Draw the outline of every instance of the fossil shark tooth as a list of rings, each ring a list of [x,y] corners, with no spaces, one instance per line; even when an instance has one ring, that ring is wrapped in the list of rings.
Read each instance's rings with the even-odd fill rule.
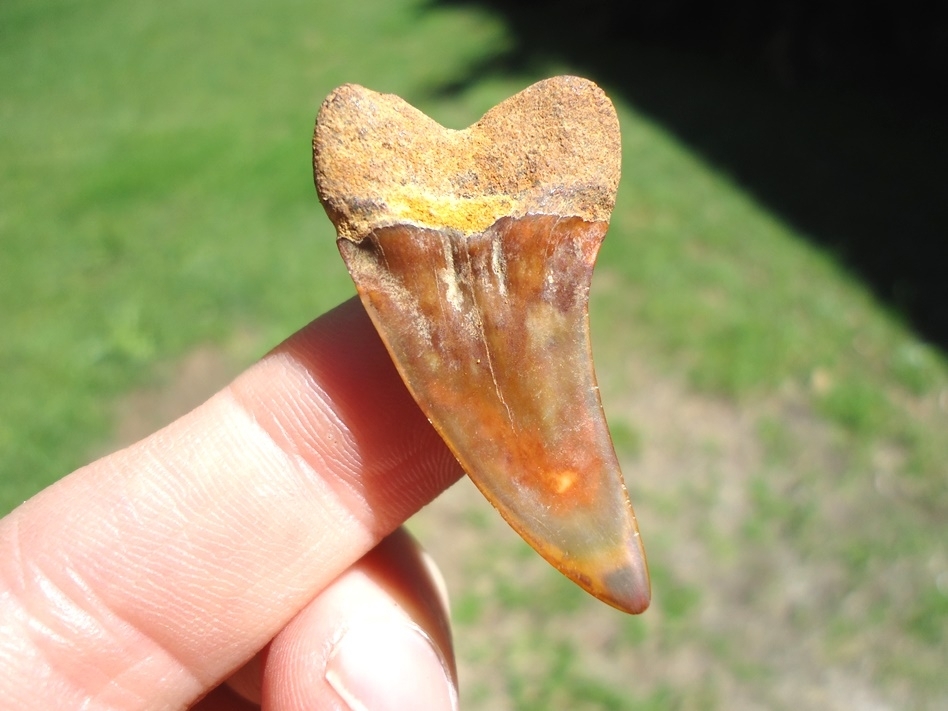
[[[322,104],[314,133],[314,173],[319,196],[338,233],[338,246],[365,306],[414,398],[478,487],[516,531],[556,568],[595,596],[621,610],[637,613],[649,606],[650,590],[645,554],[601,406],[590,348],[587,306],[593,266],[614,205],[620,167],[619,126],[612,103],[594,83],[575,77],[558,77],[535,84],[490,110],[481,120],[464,131],[446,129],[394,95],[381,95],[355,85],[340,86]]]

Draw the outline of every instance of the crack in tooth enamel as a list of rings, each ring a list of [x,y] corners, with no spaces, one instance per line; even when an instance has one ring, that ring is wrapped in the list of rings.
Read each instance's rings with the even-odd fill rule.
[[[501,247],[499,242],[492,243],[491,265],[491,269],[496,279],[497,288],[500,295],[506,302],[507,298],[506,271],[506,266]]]

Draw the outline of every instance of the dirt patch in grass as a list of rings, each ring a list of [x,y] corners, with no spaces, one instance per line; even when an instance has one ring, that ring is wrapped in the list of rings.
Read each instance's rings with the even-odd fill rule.
[[[881,445],[864,454],[850,451],[848,438],[812,413],[804,390],[792,387],[742,406],[694,392],[676,379],[658,375],[638,358],[626,356],[608,370],[606,404],[649,555],[654,587],[653,607],[641,617],[628,617],[590,598],[547,565],[514,534],[466,479],[415,516],[409,525],[440,564],[451,592],[464,709],[830,709],[945,708],[948,692],[938,670],[944,658],[943,636],[925,640],[911,633],[911,609],[941,569],[928,547],[882,550],[866,531],[902,501],[896,492],[902,464],[897,446]],[[115,447],[142,437],[205,399],[237,373],[233,360],[223,350],[201,347],[166,372],[155,387],[128,395],[118,406]]]

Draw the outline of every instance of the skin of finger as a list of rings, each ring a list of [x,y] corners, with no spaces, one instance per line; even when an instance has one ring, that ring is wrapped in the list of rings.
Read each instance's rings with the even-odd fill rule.
[[[234,693],[241,698],[258,705],[262,702],[262,693],[263,671],[269,651],[268,645],[228,678],[225,685]],[[196,708],[203,710],[202,705]]]
[[[324,702],[336,693],[327,691],[317,660],[324,666],[326,651],[341,632],[359,620],[397,610],[399,617],[423,630],[443,658],[452,683],[457,687],[457,676],[449,617],[449,603],[444,579],[434,562],[405,528],[400,527],[325,589],[277,636],[275,643],[278,653],[272,657],[270,644],[227,680],[228,688],[241,698],[259,706],[263,698],[264,669],[268,680],[268,709],[317,708],[320,699]],[[207,699],[195,706],[195,711],[204,711]],[[366,604],[354,603],[360,590]],[[317,679],[314,685],[310,679],[315,672]]]
[[[259,704],[248,701],[224,685],[215,688],[193,706],[189,711],[257,711],[261,708]]]
[[[22,709],[88,708],[131,709],[183,707],[205,693],[256,653],[324,587],[461,474],[457,463],[408,395],[360,304],[351,300],[295,335],[202,406],[144,441],[77,471],[22,505],[0,523],[0,674],[0,696]]]
[[[335,710],[347,708],[326,679],[326,666],[334,645],[346,631],[364,625],[391,623],[414,627],[421,630],[437,650],[443,662],[446,680],[457,689],[457,674],[452,644],[448,607],[439,573],[432,569],[422,549],[404,529],[399,529],[339,578],[305,608],[274,640],[269,649],[263,676],[263,708],[269,711]],[[379,670],[365,669],[366,678]]]

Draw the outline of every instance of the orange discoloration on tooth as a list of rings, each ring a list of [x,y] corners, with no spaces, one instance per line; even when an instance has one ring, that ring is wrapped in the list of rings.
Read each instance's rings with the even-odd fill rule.
[[[525,540],[566,575],[609,604],[632,613],[646,609],[650,594],[644,551],[602,410],[589,346],[588,295],[593,266],[613,207],[619,167],[618,123],[608,99],[592,82],[563,76],[533,86],[495,108],[464,132],[444,129],[397,98],[347,85],[334,92],[321,109],[314,140],[316,180],[321,199],[339,231],[338,245],[364,303],[412,394],[478,487]]]
[[[577,472],[570,470],[558,471],[552,475],[553,490],[556,494],[561,495],[569,491],[577,481]]]

